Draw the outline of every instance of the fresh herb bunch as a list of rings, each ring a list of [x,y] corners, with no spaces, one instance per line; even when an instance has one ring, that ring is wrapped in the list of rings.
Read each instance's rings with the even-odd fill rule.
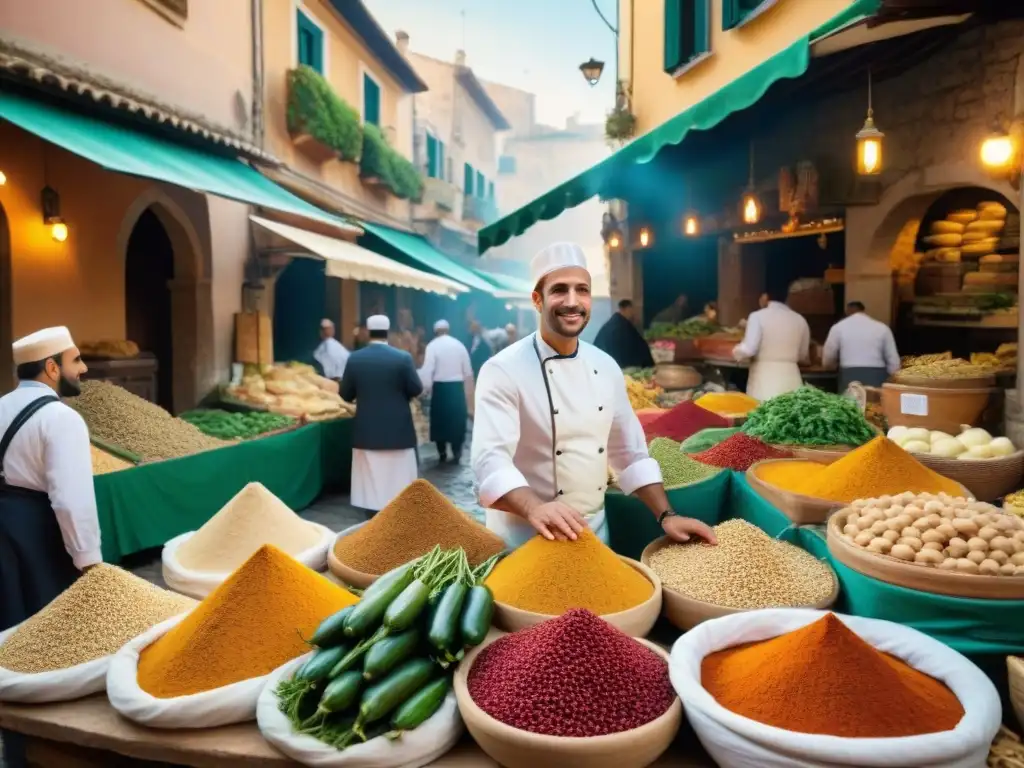
[[[818,446],[845,445],[860,446],[875,437],[876,433],[855,403],[847,398],[825,392],[812,386],[803,386],[795,391],[767,400],[751,413],[741,431],[766,443],[777,445],[799,445]]]

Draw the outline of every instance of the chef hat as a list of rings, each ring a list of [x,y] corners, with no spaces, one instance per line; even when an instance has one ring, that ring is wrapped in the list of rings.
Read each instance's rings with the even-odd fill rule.
[[[40,330],[16,341],[12,344],[13,359],[16,366],[26,363],[37,362],[62,353],[75,346],[69,331],[66,327],[52,327]]]
[[[555,271],[565,268],[577,268],[588,269],[586,258],[582,249],[578,244],[571,242],[556,242],[543,249],[534,256],[530,263],[531,279],[535,287],[545,276]]]
[[[385,315],[375,315],[369,317],[367,321],[367,330],[372,332],[376,331],[378,332],[383,331],[385,332],[390,330],[390,319]]]
[[[441,320],[436,321],[433,327],[434,332],[443,331],[447,331],[450,329],[450,325],[448,321],[444,319],[439,319]]]

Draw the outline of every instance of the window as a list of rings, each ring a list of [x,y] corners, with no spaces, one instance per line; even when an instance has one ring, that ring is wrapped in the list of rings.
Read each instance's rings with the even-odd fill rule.
[[[495,199],[495,185],[493,181],[489,181],[487,189],[487,198],[492,201]]]
[[[498,174],[516,174],[516,157],[514,156],[503,155],[499,157]]]
[[[324,34],[322,29],[308,16],[301,10],[297,10],[297,39],[298,63],[310,67],[322,75],[324,70]]]
[[[438,178],[442,167],[439,161],[439,141],[432,135],[427,132],[426,137],[427,167],[427,176],[430,178]]]
[[[473,168],[470,164],[466,163],[464,165],[464,183],[463,190],[465,195],[469,196],[473,195],[474,189],[475,172]]]
[[[447,157],[446,160],[447,165],[446,170],[446,175],[445,177],[448,182],[453,182],[454,176],[454,162],[451,157]]]
[[[474,190],[477,197],[484,198],[486,193],[486,181],[484,176],[481,171],[476,171],[476,181],[474,186]]]
[[[380,127],[381,117],[381,88],[379,84],[369,73],[364,71],[363,76],[363,121]]]
[[[736,28],[756,17],[775,4],[778,0],[723,0],[723,31]]]
[[[665,0],[664,72],[675,75],[710,52],[710,0]],[[731,2],[744,2],[748,0],[725,0],[727,4]]]

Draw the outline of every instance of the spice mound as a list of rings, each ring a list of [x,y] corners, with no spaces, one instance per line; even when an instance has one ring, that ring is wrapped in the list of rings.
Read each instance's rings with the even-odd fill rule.
[[[768,483],[789,491],[816,498],[849,503],[858,499],[900,494],[904,492],[961,495],[962,490],[959,484],[931,470],[886,437],[880,436],[829,465],[800,461],[768,463],[755,470],[759,478]]]
[[[851,506],[836,513],[835,521],[848,541],[882,557],[888,556],[907,563],[965,574],[1024,577],[1024,520],[988,504],[946,494],[904,494],[857,501]]]
[[[953,730],[965,713],[959,700],[943,683],[872,647],[847,627],[838,617],[831,613],[806,626],[773,639],[743,645],[710,654],[702,660],[701,684],[721,705],[735,713],[770,726],[796,732],[852,738],[894,738]]]
[[[649,444],[649,453],[658,463],[662,473],[665,487],[670,489],[687,485],[720,473],[721,469],[698,461],[683,452],[678,442],[667,438],[656,438]]]
[[[485,582],[492,592],[496,601],[527,611],[547,615],[560,615],[571,609],[582,608],[599,615],[617,613],[637,606],[649,599],[654,592],[654,586],[646,577],[623,561],[589,529],[582,532],[576,541],[550,541],[538,535],[500,561]]]
[[[107,452],[90,443],[90,451],[92,460],[93,474],[98,475],[106,474],[132,468],[134,465],[123,459]]]
[[[118,567],[106,564],[97,564],[39,612],[23,623],[0,647],[0,667],[18,673],[37,673],[65,669],[113,654],[128,642],[157,624],[179,614],[189,611],[197,605],[196,601],[155,586]]]
[[[825,600],[833,593],[835,583],[831,567],[796,546],[774,539],[746,521],[733,519],[714,527],[719,544],[714,546],[701,542],[668,545],[651,555],[649,565],[661,579],[664,586],[694,599],[720,606],[738,609],[813,606]]]
[[[760,440],[743,433],[737,433],[718,444],[692,457],[696,460],[709,465],[744,472],[754,464],[762,460],[792,458],[792,452],[771,447]]]
[[[212,573],[231,573],[265,544],[271,544],[291,555],[297,555],[316,546],[323,536],[320,529],[301,518],[260,483],[252,482],[239,491],[228,503],[177,549],[176,559],[184,567],[194,571]]]
[[[471,565],[476,566],[504,549],[503,540],[457,508],[427,480],[418,479],[409,485],[360,529],[337,540],[334,549],[335,556],[346,565],[364,573],[380,575],[425,554],[438,545],[443,549],[464,548]]]
[[[750,414],[742,429],[746,433],[772,445],[863,445],[876,435],[855,402],[845,397],[825,392],[814,387],[804,386],[793,392],[777,396],[766,401]]]
[[[683,441],[699,431],[710,428],[724,428],[729,426],[728,420],[717,414],[703,408],[691,401],[685,401],[677,405],[656,419],[645,427],[645,433],[649,441],[657,437],[665,437],[678,441]]]
[[[573,610],[560,617],[498,639],[479,654],[468,675],[468,690],[474,702],[492,717],[512,727],[529,732],[562,737],[591,737],[633,730],[662,716],[677,698],[668,677],[667,662],[656,653],[585,610]]]
[[[681,447],[683,452],[691,455],[702,452],[709,449],[722,442],[729,437],[740,432],[740,428],[736,427],[730,427],[726,428],[709,428],[696,433],[682,442]]]
[[[743,393],[737,392],[708,392],[694,401],[698,406],[723,416],[743,416],[756,409],[761,404],[758,400]]]
[[[141,652],[138,667],[138,683],[143,690],[159,699],[195,694],[264,675],[309,650],[302,637],[310,637],[325,617],[357,602],[356,597],[272,546],[263,546],[177,625]]]

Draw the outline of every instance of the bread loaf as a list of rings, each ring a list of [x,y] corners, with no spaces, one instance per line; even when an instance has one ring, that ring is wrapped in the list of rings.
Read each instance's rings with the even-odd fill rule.
[[[963,209],[949,213],[946,218],[948,221],[958,223],[965,225],[975,221],[978,217],[978,212],[970,209]]]
[[[1002,219],[980,219],[965,226],[965,233],[978,232],[982,232],[986,233],[990,236],[1000,233],[1004,228],[1006,222]]]
[[[962,234],[934,234],[924,238],[924,241],[930,245],[937,247],[957,247],[961,245],[963,238]]]
[[[930,231],[932,235],[941,234],[962,234],[966,224],[945,220],[931,222]]]

